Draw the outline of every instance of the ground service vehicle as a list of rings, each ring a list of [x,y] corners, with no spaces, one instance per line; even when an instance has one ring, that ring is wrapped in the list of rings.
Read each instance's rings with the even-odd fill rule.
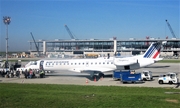
[[[113,71],[113,79],[116,80],[120,80],[121,79],[121,75],[124,74],[135,74],[135,71],[125,70],[120,70],[122,71],[115,70],[117,71]],[[152,72],[147,70],[144,70],[141,74],[141,79],[145,80],[143,81],[148,81],[153,80]]]
[[[148,81],[153,80],[152,72],[147,70],[144,70],[141,75],[141,76],[144,81]]]
[[[115,70],[117,71],[113,71],[113,79],[116,80],[120,80],[121,79],[121,75],[124,74],[130,74],[130,70],[120,70],[122,71]]]
[[[133,74],[122,74],[121,77],[121,82],[124,83],[132,83],[143,82],[142,78],[141,77],[141,73],[137,73]]]
[[[129,70],[119,70],[121,71],[115,70],[117,71],[113,71],[113,79],[115,80],[119,80],[123,83],[130,83],[143,82],[141,74],[143,73],[135,73],[134,69],[133,71]]]
[[[5,72],[9,72],[10,71],[9,68],[0,68],[0,71],[3,72],[4,71]]]
[[[158,83],[161,84],[167,83],[171,84],[175,84],[179,82],[178,81],[177,74],[172,72],[170,73],[165,74],[167,75],[163,75],[158,78]]]

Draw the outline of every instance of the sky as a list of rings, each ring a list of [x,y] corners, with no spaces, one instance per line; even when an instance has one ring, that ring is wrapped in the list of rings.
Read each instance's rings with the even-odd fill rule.
[[[11,22],[8,27],[8,41],[9,51],[27,51],[30,49],[30,45],[28,41],[33,40],[29,32],[32,32],[36,41],[41,39],[45,40],[66,39],[71,39],[67,31],[64,26],[66,24],[70,30],[77,39],[109,39],[115,37],[119,40],[132,38],[139,39],[144,39],[148,36],[154,38],[165,39],[166,36],[173,38],[165,20],[167,19],[171,26],[177,38],[180,38],[179,34],[180,28],[180,23],[179,19],[180,11],[180,0],[0,0],[0,16],[2,20],[0,23],[0,51],[6,51],[6,26],[3,22],[3,16],[11,16]]]

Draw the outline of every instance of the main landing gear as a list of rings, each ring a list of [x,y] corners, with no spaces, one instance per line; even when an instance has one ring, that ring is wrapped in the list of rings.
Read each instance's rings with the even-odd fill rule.
[[[100,73],[96,74],[95,76],[95,73],[92,77],[93,81],[95,78],[97,81],[102,78],[104,78],[104,74],[103,73]]]
[[[103,73],[99,73],[98,76],[100,78],[104,78],[104,74]]]

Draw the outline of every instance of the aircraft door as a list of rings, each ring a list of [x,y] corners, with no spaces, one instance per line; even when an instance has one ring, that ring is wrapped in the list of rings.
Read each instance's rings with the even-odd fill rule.
[[[40,61],[40,69],[44,70],[43,63],[44,65],[44,61]]]

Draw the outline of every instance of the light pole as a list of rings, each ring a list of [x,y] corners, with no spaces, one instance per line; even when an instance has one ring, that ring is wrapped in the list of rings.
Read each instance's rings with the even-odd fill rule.
[[[10,24],[11,20],[12,19],[8,16],[4,16],[3,19],[3,21],[6,26],[6,62],[5,66],[7,69],[8,63],[8,25]]]

